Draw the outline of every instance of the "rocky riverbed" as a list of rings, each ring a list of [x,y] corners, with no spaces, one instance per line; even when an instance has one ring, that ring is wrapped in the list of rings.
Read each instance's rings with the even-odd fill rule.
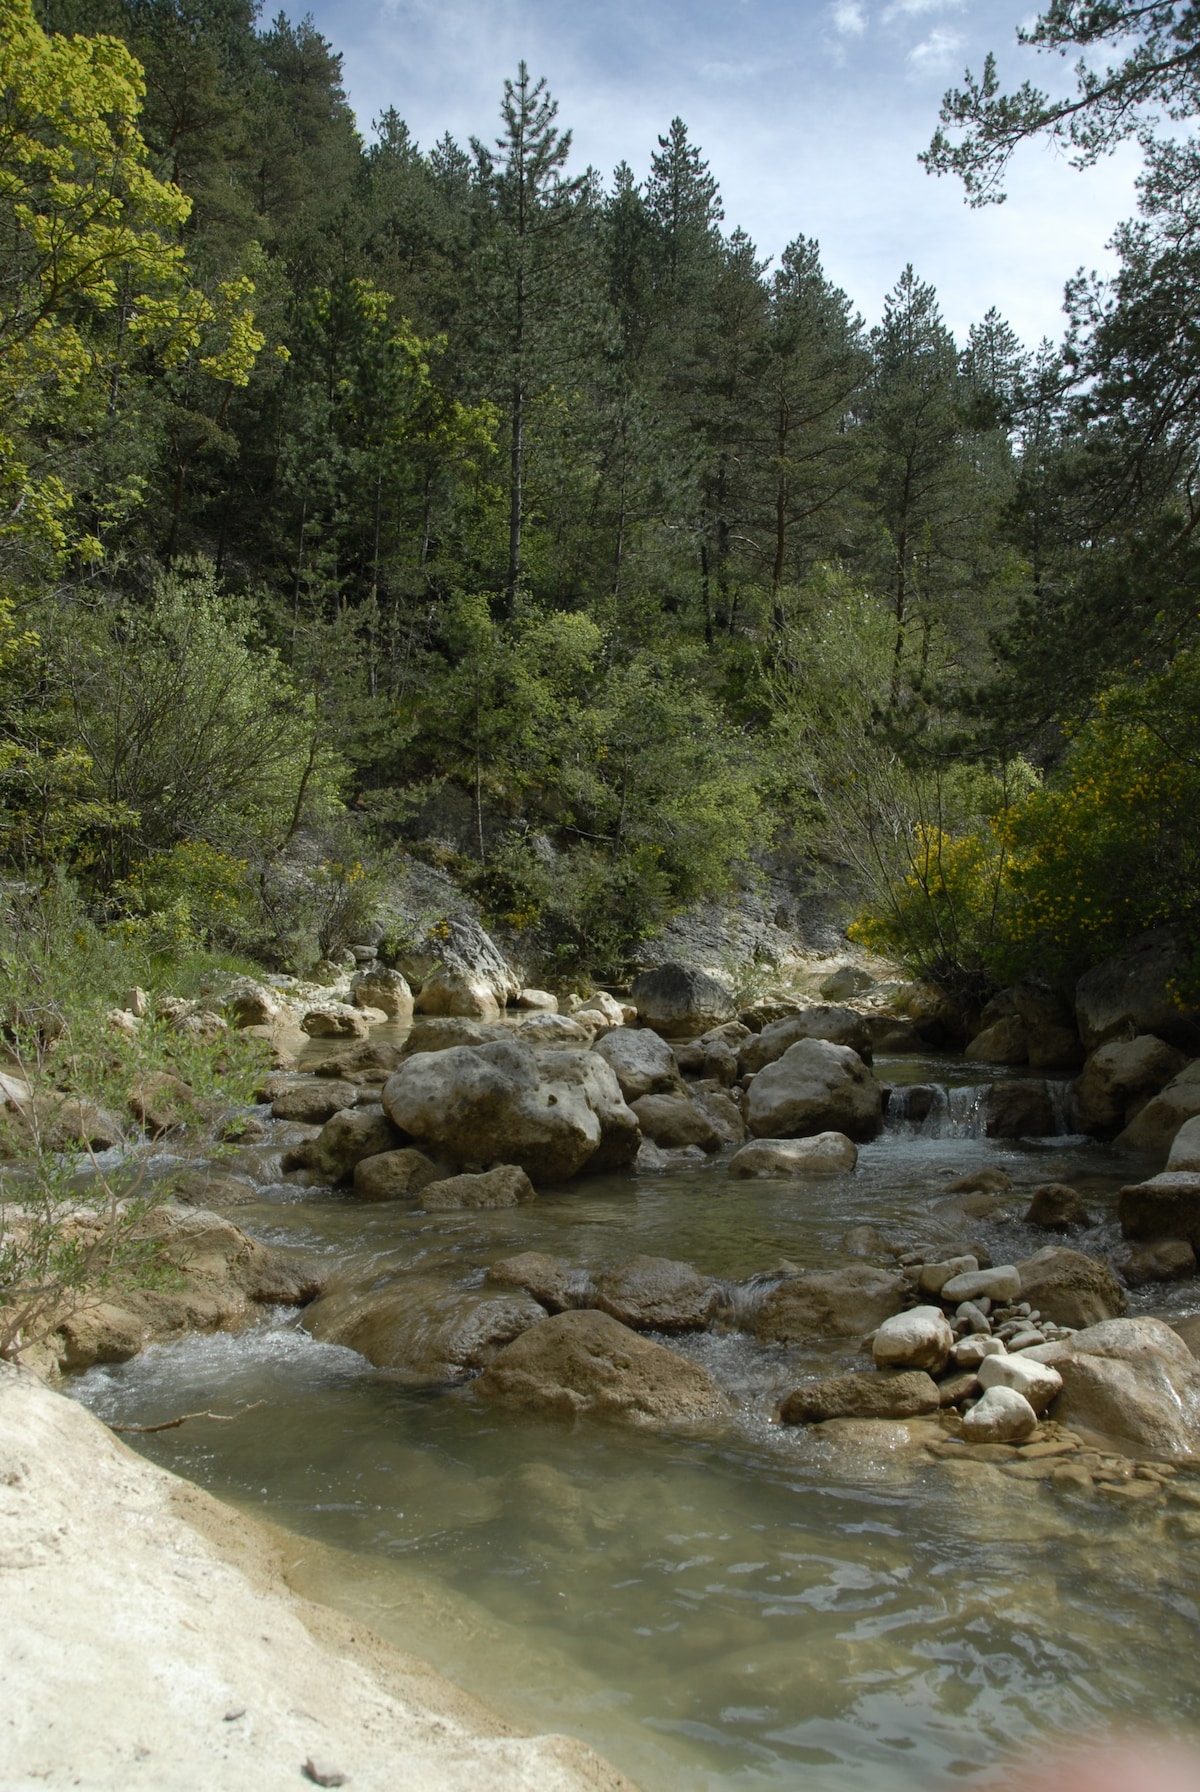
[[[1147,1032],[1084,1046],[1062,1015],[1002,1008],[968,1056],[931,1055],[917,1028],[869,1001],[796,1001],[733,1015],[727,994],[682,970],[628,1001],[561,1016],[534,991],[520,1016],[363,1014],[351,1001],[310,1009],[299,1061],[281,1064],[210,1164],[189,1164],[175,1221],[264,1252],[272,1270],[211,1335],[137,1351],[152,1326],[109,1318],[76,1391],[106,1417],[152,1424],[189,1409],[255,1412],[145,1436],[156,1458],[347,1552],[329,1597],[503,1702],[529,1724],[585,1735],[647,1787],[791,1783],[802,1764],[820,1768],[820,1785],[914,1785],[983,1767],[1029,1735],[1121,1718],[1190,1721],[1191,1679],[1172,1659],[1199,1591],[1188,1554],[1200,1512],[1200,1374],[1188,1344],[1194,1293],[1187,1049]],[[411,1563],[476,1614],[449,1652],[391,1580]],[[64,1367],[88,1360],[77,1324]],[[1113,1631],[1138,1638],[1134,1666]],[[163,1150],[155,1173],[183,1175]]]

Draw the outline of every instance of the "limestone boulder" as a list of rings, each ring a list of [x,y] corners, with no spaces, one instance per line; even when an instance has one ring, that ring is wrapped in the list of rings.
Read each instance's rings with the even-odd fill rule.
[[[673,1050],[659,1034],[648,1028],[622,1028],[606,1034],[597,1041],[593,1049],[614,1071],[623,1097],[628,1104],[646,1095],[672,1092],[682,1088],[679,1068]]]
[[[498,1406],[571,1418],[586,1415],[614,1417],[641,1424],[706,1423],[725,1418],[730,1404],[705,1370],[665,1347],[639,1335],[602,1311],[574,1311],[543,1319],[500,1352],[474,1384],[477,1395]]]
[[[396,1061],[389,1068],[398,1068],[400,1062],[410,1057],[426,1053],[445,1051],[460,1046],[477,1046],[511,1039],[511,1030],[502,1024],[484,1022],[463,1016],[437,1016],[417,1019],[400,1047],[389,1048],[396,1054]]]
[[[987,1137],[1008,1139],[1051,1136],[1058,1131],[1058,1123],[1046,1081],[1031,1079],[1014,1080],[990,1084],[985,1108],[985,1126]]]
[[[1042,1317],[1062,1326],[1085,1327],[1122,1316],[1128,1310],[1126,1297],[1111,1269],[1098,1259],[1064,1247],[1050,1245],[1017,1264],[1021,1285],[1021,1298],[1041,1313]]]
[[[137,1078],[130,1090],[128,1104],[130,1113],[152,1138],[158,1138],[198,1118],[199,1104],[193,1087],[172,1072],[159,1070],[146,1072]]]
[[[862,967],[849,963],[838,966],[822,978],[819,985],[819,992],[827,1002],[840,1002],[865,993],[874,987],[876,979]]]
[[[1157,1282],[1170,1282],[1190,1279],[1196,1272],[1196,1253],[1188,1240],[1167,1238],[1131,1248],[1119,1267],[1125,1284],[1130,1287],[1138,1287]]]
[[[1184,1238],[1196,1249],[1200,1249],[1200,1170],[1168,1170],[1139,1183],[1122,1188],[1118,1197],[1117,1215],[1124,1237],[1140,1241],[1164,1238]]]
[[[1200,1051],[1200,1014],[1194,1006],[1180,1005],[1176,990],[1185,984],[1191,968],[1192,950],[1186,938],[1174,928],[1161,928],[1141,935],[1118,954],[1087,972],[1077,983],[1075,1001],[1077,1022],[1084,1046],[1090,1052],[1112,1039],[1131,1039],[1149,1033],[1188,1052]]]
[[[443,1178],[444,1170],[424,1154],[414,1148],[403,1147],[362,1159],[355,1166],[353,1173],[354,1192],[360,1199],[376,1202],[412,1199],[418,1196],[425,1187]]]
[[[424,1185],[420,1192],[420,1206],[431,1212],[507,1208],[536,1200],[536,1192],[526,1173],[515,1165],[499,1165],[487,1172],[462,1174],[449,1178],[432,1181]]]
[[[498,1021],[502,1009],[495,990],[487,979],[468,970],[443,964],[431,972],[421,985],[414,1001],[414,1013],[426,1016],[440,1016],[470,1018],[488,1022]]]
[[[631,994],[641,1025],[651,1028],[666,1038],[692,1039],[736,1017],[736,1003],[731,993],[725,986],[703,971],[678,963],[669,963],[640,974],[632,984]]]
[[[602,989],[586,1000],[576,1012],[577,1018],[583,1019],[590,1016],[595,1021],[609,1027],[622,1027],[625,1023],[625,1013],[623,1005],[607,992]]]
[[[1129,1125],[1146,1103],[1176,1076],[1185,1063],[1182,1053],[1150,1033],[1131,1040],[1113,1040],[1098,1048],[1088,1058],[1070,1093],[1071,1120],[1076,1129],[1100,1136],[1111,1136]]]
[[[222,1004],[225,1017],[237,1028],[269,1025],[282,1013],[282,1004],[274,991],[254,979],[244,978],[236,981],[226,992]]]
[[[959,1272],[944,1281],[939,1291],[941,1300],[952,1305],[986,1299],[998,1303],[1016,1301],[1022,1297],[1022,1274],[1016,1265],[998,1265]]]
[[[1188,1063],[1137,1112],[1118,1136],[1118,1144],[1149,1152],[1168,1153],[1167,1168],[1200,1168],[1200,1058]],[[1191,1152],[1194,1163],[1176,1162],[1175,1145],[1189,1126],[1193,1126]],[[1181,1150],[1189,1149],[1186,1140]]]
[[[558,997],[550,992],[533,987],[528,987],[520,990],[512,1004],[517,1008],[554,1014],[558,1012]]]
[[[485,1366],[505,1345],[546,1318],[542,1307],[527,1294],[490,1292],[449,1287],[429,1279],[408,1276],[383,1289],[338,1285],[307,1308],[302,1323],[316,1340],[353,1349],[377,1367],[391,1371],[414,1384],[432,1385],[457,1380]]]
[[[456,1167],[478,1167],[498,1162],[518,1164],[536,1184],[566,1180],[597,1158],[607,1128],[612,1157],[633,1161],[639,1137],[636,1118],[626,1109],[612,1068],[591,1052],[537,1054],[514,1038],[475,1047],[461,1047],[409,1057],[383,1087],[383,1104],[394,1125],[433,1156]]]
[[[380,1107],[371,1105],[341,1110],[326,1123],[317,1137],[285,1151],[282,1162],[285,1171],[300,1170],[309,1172],[313,1178],[332,1185],[351,1179],[360,1161],[394,1150],[405,1142]]]
[[[1166,1169],[1173,1172],[1194,1172],[1200,1174],[1200,1113],[1195,1118],[1186,1120],[1173,1138]]]
[[[1083,1057],[1072,1009],[1055,988],[1027,979],[999,992],[983,1009],[973,1047],[990,1030],[1008,1022],[1009,1032],[997,1034],[994,1044],[1002,1050],[1007,1042],[1023,1048],[1022,1055],[998,1055],[969,1047],[967,1054],[979,1060],[1029,1066],[1033,1070],[1070,1070],[1078,1067]]]
[[[644,1135],[662,1148],[667,1149],[695,1146],[706,1152],[718,1150],[722,1142],[721,1132],[703,1108],[686,1092],[644,1095],[633,1103],[632,1110]]]
[[[1008,1066],[1022,1066],[1028,1062],[1029,1035],[1023,1020],[1017,1014],[1005,1014],[976,1034],[966,1048],[965,1057],[972,1062],[990,1063]]]
[[[848,1008],[828,1005],[816,1005],[785,1016],[764,1026],[762,1031],[747,1038],[738,1049],[738,1064],[741,1075],[754,1074],[780,1059],[791,1046],[803,1039],[822,1039],[834,1044],[849,1047],[867,1064],[872,1060],[872,1031],[865,1017]]]
[[[714,1125],[723,1144],[742,1145],[746,1138],[746,1127],[741,1105],[733,1092],[722,1086],[716,1086],[710,1081],[706,1080],[691,1085],[692,1098]]]
[[[962,1422],[962,1438],[969,1443],[1019,1443],[1029,1438],[1037,1427],[1037,1414],[1024,1396],[1014,1389],[999,1386],[988,1389],[977,1404],[964,1415]]]
[[[116,1116],[96,1103],[71,1096],[56,1090],[43,1090],[33,1095],[31,1099],[10,1111],[9,1118],[17,1140],[28,1146],[36,1145],[40,1150],[64,1154],[84,1150],[101,1152],[121,1144],[124,1135],[122,1125]],[[165,1117],[166,1107],[159,1107],[158,1120]],[[164,1099],[160,1087],[156,1099],[160,1104]],[[168,1126],[160,1125],[158,1131],[169,1130]],[[179,1080],[169,1077],[172,1087]]]
[[[818,1423],[837,1418],[885,1419],[903,1419],[937,1411],[941,1402],[938,1387],[929,1374],[919,1371],[894,1373],[852,1373],[806,1382],[787,1395],[780,1405],[779,1419],[785,1425]]]
[[[1047,1230],[1065,1232],[1075,1227],[1084,1228],[1090,1226],[1091,1221],[1082,1197],[1077,1191],[1067,1185],[1049,1182],[1034,1189],[1029,1206],[1024,1215],[1025,1223]]]
[[[587,1173],[610,1173],[631,1170],[635,1164],[642,1137],[638,1119],[623,1097],[618,1080],[610,1064],[593,1050],[576,1050],[539,1053],[539,1065],[543,1077],[581,1093],[600,1125],[600,1142],[585,1166]]]
[[[1200,1364],[1173,1327],[1150,1317],[1116,1319],[1080,1331],[1066,1341],[1041,1347],[1036,1354],[1060,1373],[1064,1387],[1050,1409],[1050,1417],[1074,1429],[1099,1435],[1132,1456],[1166,1459],[1194,1457],[1200,1453]]]
[[[322,1124],[340,1111],[354,1106],[359,1098],[357,1085],[337,1079],[315,1078],[293,1081],[282,1087],[272,1102],[272,1117],[309,1124]]]
[[[729,1162],[728,1173],[734,1179],[796,1177],[852,1171],[857,1163],[857,1147],[844,1133],[824,1132],[803,1139],[754,1139],[740,1148]]]
[[[828,1271],[814,1271],[787,1277],[764,1297],[752,1322],[755,1333],[763,1341],[787,1343],[864,1336],[904,1309],[906,1286],[902,1275],[864,1264]]]
[[[523,980],[481,924],[467,914],[442,918],[435,924],[420,943],[395,955],[395,966],[413,987],[423,986],[441,969],[455,972],[489,992],[498,1010],[520,995]],[[462,1013],[458,1008],[431,1008],[423,1011],[431,1013]]]
[[[302,1030],[311,1037],[325,1039],[365,1039],[369,1032],[369,1022],[361,1010],[347,1004],[331,1001],[312,1008],[305,1013],[301,1022]]]
[[[499,1260],[489,1267],[485,1280],[489,1287],[522,1289],[529,1294],[547,1311],[553,1314],[587,1304],[593,1290],[590,1278],[574,1269],[566,1260],[547,1253],[530,1251]]]
[[[358,1007],[382,1011],[390,1021],[405,1024],[412,1019],[414,1008],[413,993],[406,979],[400,971],[377,965],[354,976],[351,981],[351,998]]]
[[[634,1257],[596,1275],[592,1305],[633,1329],[672,1332],[706,1329],[723,1299],[720,1285],[685,1262],[644,1255]]]
[[[875,1137],[882,1127],[882,1091],[860,1056],[849,1047],[814,1038],[805,1038],[791,1045],[780,1058],[756,1074],[748,1090],[746,1120],[752,1137],[777,1139],[837,1131],[859,1142]]]
[[[694,1041],[680,1042],[674,1050],[679,1069],[685,1077],[714,1081],[728,1088],[737,1082],[739,1073],[738,1056],[732,1045],[717,1032],[712,1032]]]
[[[877,1368],[900,1369],[921,1369],[938,1375],[946,1366],[955,1342],[954,1333],[945,1315],[939,1307],[928,1305],[915,1307],[886,1319],[876,1330],[872,1344],[872,1354]]]

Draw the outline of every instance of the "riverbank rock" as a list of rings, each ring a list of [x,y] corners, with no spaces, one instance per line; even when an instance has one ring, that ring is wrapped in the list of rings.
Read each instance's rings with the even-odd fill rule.
[[[577,1017],[584,1020],[589,1016],[609,1027],[623,1027],[625,1023],[625,1010],[622,1004],[607,992],[602,990],[596,992],[576,1010]]]
[[[33,1147],[47,1152],[70,1153],[82,1150],[103,1151],[121,1144],[124,1132],[118,1119],[107,1110],[92,1102],[78,1099],[56,1090],[35,1092],[28,1101],[11,1107],[5,1117],[15,1136],[18,1152]],[[4,1143],[0,1138],[0,1156],[5,1151]]]
[[[222,1010],[235,1027],[240,1029],[255,1026],[268,1026],[281,1015],[282,1006],[276,994],[266,986],[250,978],[239,979],[228,988],[222,1000]]]
[[[1119,1144],[1141,1150],[1169,1153],[1167,1168],[1200,1168],[1200,1125],[1196,1130],[1195,1164],[1191,1165],[1174,1163],[1174,1144],[1185,1127],[1200,1117],[1200,1058],[1187,1064],[1138,1111],[1118,1137]]]
[[[460,1046],[478,1046],[512,1039],[512,1031],[501,1023],[488,1023],[457,1015],[416,1019],[409,1034],[398,1048],[391,1048],[398,1053],[393,1068],[398,1068],[400,1063],[414,1056],[448,1050]]]
[[[886,1319],[904,1310],[906,1285],[902,1275],[868,1265],[855,1265],[835,1270],[803,1273],[788,1277],[765,1296],[751,1324],[755,1333],[762,1341],[790,1343],[835,1337],[861,1337],[877,1329]]]
[[[1167,1238],[1132,1248],[1119,1266],[1123,1280],[1130,1287],[1138,1287],[1157,1282],[1168,1282],[1190,1279],[1196,1272],[1196,1253],[1188,1240]]]
[[[753,1078],[747,1094],[747,1129],[753,1137],[785,1138],[837,1131],[857,1141],[871,1140],[882,1128],[882,1093],[879,1085],[856,1051],[821,1039],[807,1038],[797,1042]]]
[[[359,1092],[356,1085],[336,1079],[321,1078],[292,1082],[282,1087],[272,1101],[271,1111],[274,1118],[318,1125],[329,1120],[338,1112],[356,1105]]]
[[[559,1005],[557,996],[550,992],[533,987],[522,988],[510,1005],[520,1009],[545,1012],[553,1014],[558,1012]]]
[[[340,1110],[326,1123],[317,1137],[290,1148],[282,1156],[283,1171],[302,1170],[331,1186],[351,1178],[359,1162],[391,1151],[405,1143],[380,1107],[369,1106]]]
[[[345,1003],[331,1001],[309,1009],[302,1018],[301,1029],[312,1038],[365,1039],[369,1032],[369,1022],[360,1010]]]
[[[1200,1455],[1200,1364],[1173,1328],[1154,1318],[1115,1319],[1080,1331],[1066,1341],[1040,1347],[1036,1355],[1062,1375],[1063,1389],[1051,1408],[1051,1417],[1074,1429],[1098,1434],[1131,1455],[1169,1459]]]
[[[1024,1215],[1024,1222],[1043,1229],[1064,1232],[1074,1227],[1087,1228],[1091,1222],[1081,1195],[1069,1186],[1056,1183],[1038,1185],[1033,1192],[1029,1206]]]
[[[1200,1173],[1200,1115],[1184,1122],[1173,1140],[1167,1164],[1168,1171],[1177,1172],[1191,1171]]]
[[[508,1208],[536,1200],[536,1192],[526,1173],[517,1166],[501,1165],[486,1172],[465,1174],[425,1184],[420,1193],[420,1206],[431,1212]]]
[[[869,1064],[872,1054],[871,1030],[865,1017],[848,1008],[824,1005],[807,1008],[766,1025],[760,1033],[750,1035],[738,1048],[738,1065],[741,1075],[754,1074],[780,1059],[792,1045],[803,1039],[813,1038],[848,1047]]]
[[[835,1418],[902,1419],[938,1411],[941,1399],[937,1385],[928,1374],[918,1371],[897,1373],[851,1373],[801,1384],[780,1403],[779,1421],[786,1425],[820,1423]]]
[[[158,1241],[161,1264],[170,1272],[160,1288],[131,1285],[118,1276],[101,1299],[82,1300],[47,1320],[48,1337],[32,1359],[45,1371],[79,1371],[99,1362],[121,1362],[139,1353],[147,1344],[171,1341],[191,1333],[234,1329],[249,1322],[263,1305],[303,1305],[319,1294],[324,1277],[319,1263],[262,1245],[221,1214],[192,1207],[163,1206],[151,1210],[137,1225],[134,1237]],[[98,1222],[91,1215],[80,1223],[81,1237]]]
[[[1013,1080],[991,1084],[988,1091],[985,1114],[985,1129],[988,1138],[1010,1139],[1051,1136],[1059,1130],[1053,1104],[1046,1083],[1040,1080]]]
[[[426,1186],[444,1178],[444,1169],[415,1148],[404,1147],[360,1159],[353,1169],[354,1193],[363,1200],[377,1202],[416,1198]]]
[[[481,976],[464,969],[444,965],[430,973],[421,985],[414,1001],[414,1013],[424,1016],[438,1016],[472,1018],[487,1022],[499,1021],[502,1005],[492,984]]]
[[[1078,1130],[1109,1137],[1127,1127],[1146,1103],[1174,1078],[1186,1062],[1181,1052],[1150,1033],[1130,1040],[1114,1040],[1098,1048],[1089,1057],[1070,1091],[1071,1122]]]
[[[630,1104],[647,1095],[675,1092],[682,1087],[678,1063],[671,1048],[662,1037],[651,1029],[631,1029],[622,1027],[609,1032],[597,1041],[593,1049],[614,1071],[624,1100]]]
[[[1017,1014],[1004,1014],[977,1033],[967,1046],[964,1054],[968,1061],[1009,1066],[1022,1066],[1028,1062],[1028,1032],[1022,1019]]]
[[[1012,1388],[997,1386],[989,1389],[964,1416],[962,1422],[962,1438],[969,1443],[1019,1443],[1030,1437],[1037,1427],[1037,1415],[1023,1395]]]
[[[1117,1215],[1124,1237],[1138,1241],[1164,1238],[1184,1238],[1196,1249],[1200,1249],[1200,1170],[1167,1170],[1143,1182],[1123,1187],[1118,1194]]]
[[[707,973],[679,963],[668,963],[643,973],[634,979],[630,993],[641,1024],[668,1038],[692,1039],[736,1017],[736,1004],[730,991]]]
[[[802,1139],[756,1139],[742,1146],[728,1163],[728,1174],[735,1179],[767,1177],[796,1177],[852,1171],[857,1163],[857,1147],[844,1133],[824,1132]]]
[[[414,995],[406,979],[400,971],[377,965],[354,976],[350,984],[352,1000],[358,1007],[379,1010],[392,1022],[404,1024],[412,1020],[414,1009]]]
[[[1090,1052],[1113,1038],[1131,1039],[1147,1032],[1190,1053],[1200,1050],[1200,1013],[1179,1003],[1176,992],[1190,974],[1192,953],[1185,938],[1174,928],[1162,928],[1143,934],[1116,955],[1085,973],[1076,986],[1076,1016],[1084,1046]]]
[[[500,1352],[474,1384],[476,1393],[490,1402],[515,1409],[574,1417],[589,1415],[618,1417],[638,1423],[710,1422],[726,1416],[730,1405],[706,1371],[667,1348],[642,1337],[602,1311],[578,1311],[545,1318]]]
[[[531,1049],[512,1038],[474,1048],[460,1047],[409,1057],[383,1087],[383,1104],[394,1125],[439,1159],[461,1167],[501,1162],[518,1164],[535,1183],[567,1180],[581,1170],[600,1150],[603,1126],[589,1099],[602,1089],[610,1120],[619,1126],[622,1148],[636,1155],[637,1120],[624,1105],[612,1067],[593,1053],[547,1053],[540,1062]]]
[[[618,1080],[610,1065],[592,1050],[541,1052],[538,1059],[542,1077],[555,1084],[579,1091],[600,1124],[600,1142],[583,1167],[588,1174],[612,1173],[632,1170],[642,1140],[637,1116],[624,1100]]]
[[[686,1092],[645,1095],[633,1102],[632,1109],[643,1134],[657,1145],[666,1149],[696,1146],[707,1153],[718,1150],[722,1142],[722,1134],[710,1116]]]
[[[1015,1265],[999,1265],[960,1272],[946,1279],[939,1291],[942,1300],[953,1305],[985,1299],[998,1303],[1005,1303],[1021,1299],[1023,1290],[1020,1270]]]
[[[872,1354],[877,1368],[926,1370],[936,1375],[945,1368],[955,1341],[953,1330],[941,1309],[933,1306],[918,1306],[886,1319],[876,1330],[872,1344]]]
[[[531,1296],[452,1288],[424,1278],[405,1277],[382,1289],[337,1285],[306,1309],[302,1324],[316,1340],[352,1348],[378,1368],[395,1371],[414,1384],[431,1385],[456,1380],[482,1367],[522,1332],[544,1320],[544,1309]]]
[[[419,945],[395,953],[393,963],[411,985],[422,989],[443,970],[457,973],[468,984],[477,984],[489,994],[498,1011],[520,995],[523,979],[481,924],[469,915],[459,914],[442,918],[429,931]],[[432,1007],[422,1010],[419,999],[416,1004],[417,1012],[450,1014],[466,1012],[457,1008]],[[439,986],[449,994],[449,983]],[[437,994],[431,994],[432,1002],[441,999]]]
[[[1020,1297],[1041,1313],[1042,1317],[1062,1326],[1086,1327],[1122,1316],[1127,1310],[1127,1299],[1111,1269],[1098,1259],[1060,1246],[1047,1246],[1016,1266],[1021,1286]]]
[[[642,1255],[634,1257],[598,1274],[594,1280],[594,1305],[629,1328],[676,1332],[707,1328],[723,1298],[720,1285],[711,1278],[701,1275],[692,1265],[669,1259]]]
[[[147,1072],[137,1079],[131,1089],[128,1100],[129,1112],[152,1138],[159,1138],[199,1117],[199,1105],[194,1089],[174,1073],[160,1070]]]

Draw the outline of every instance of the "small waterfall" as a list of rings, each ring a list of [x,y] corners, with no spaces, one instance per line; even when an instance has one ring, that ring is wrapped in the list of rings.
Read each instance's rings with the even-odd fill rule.
[[[935,1139],[977,1139],[986,1137],[989,1100],[994,1084],[990,1083],[949,1086],[935,1084],[923,1084],[891,1088],[884,1116],[884,1132],[910,1138]],[[1069,1082],[1047,1080],[1044,1084],[1054,1123],[1046,1136],[1063,1136],[1070,1132],[1068,1105]]]
[[[893,1087],[885,1113],[885,1132],[926,1139],[977,1138],[985,1137],[987,1103],[991,1084],[948,1086],[936,1084]]]

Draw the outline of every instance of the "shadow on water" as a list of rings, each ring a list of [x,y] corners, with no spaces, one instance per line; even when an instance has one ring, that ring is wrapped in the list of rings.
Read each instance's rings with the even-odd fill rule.
[[[136,1440],[146,1455],[319,1544],[299,1583],[439,1666],[531,1727],[563,1729],[592,1741],[650,1792],[805,1786],[815,1792],[904,1792],[983,1775],[1033,1735],[1075,1733],[1110,1721],[1200,1725],[1194,1653],[1200,1607],[1200,1565],[1187,1523],[1160,1507],[1072,1498],[988,1463],[931,1464],[884,1440],[774,1427],[771,1405],[797,1375],[856,1364],[854,1341],[807,1352],[762,1346],[738,1332],[669,1340],[706,1367],[737,1399],[738,1416],[722,1429],[672,1436],[602,1424],[552,1424],[487,1408],[466,1385],[416,1391],[345,1350],[313,1342],[288,1313],[253,1330],[154,1347],[127,1365],[92,1369],[73,1388],[103,1418],[144,1425],[183,1412],[265,1402],[236,1424],[202,1422]],[[1020,1221],[1032,1185],[1062,1179],[1084,1191],[1097,1223],[1082,1248],[1111,1249],[1115,1192],[1131,1171],[1110,1149],[1069,1137],[996,1144],[975,1128],[965,1077],[946,1088],[937,1126],[895,1112],[893,1128],[861,1152],[856,1172],[797,1184],[732,1182],[722,1161],[658,1177],[581,1179],[520,1209],[435,1216],[279,1184],[234,1216],[261,1238],[313,1248],[378,1271],[478,1285],[489,1263],[520,1248],[549,1251],[591,1270],[638,1252],[679,1257],[728,1280],[845,1262],[846,1230],[868,1222],[898,1243],[951,1248],[977,1238],[999,1263],[1025,1256],[1047,1241]],[[966,1214],[946,1185],[980,1167],[1005,1169],[1017,1188],[990,1210]]]

